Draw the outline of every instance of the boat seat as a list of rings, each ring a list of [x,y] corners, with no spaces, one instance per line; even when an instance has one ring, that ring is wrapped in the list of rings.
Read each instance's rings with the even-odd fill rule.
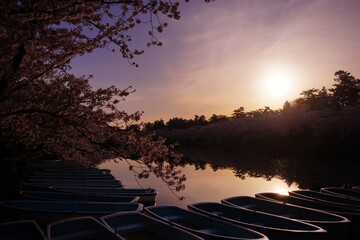
[[[95,232],[92,230],[86,230],[82,231],[74,232],[66,234],[62,234],[59,236],[53,237],[54,239],[59,240],[63,240],[82,239],[90,239],[91,236],[94,235]]]
[[[226,213],[223,211],[214,211],[210,213],[213,215],[222,216]]]
[[[250,210],[254,210],[252,209],[258,205],[252,204],[246,204],[248,205],[244,205],[240,207],[246,208]]]
[[[118,226],[113,229],[117,232],[118,232],[130,230],[136,229],[140,229],[144,227],[144,224],[140,223],[135,223],[133,224],[129,224],[121,226]]]
[[[179,215],[167,215],[169,216],[164,216],[164,218],[170,221],[175,221],[183,219],[183,216]]]
[[[266,226],[268,225],[264,224],[264,222],[251,222],[253,223],[249,223],[251,224],[259,226]]]
[[[200,232],[209,234],[213,234],[218,232],[218,230],[213,228],[207,228],[198,230]]]
[[[19,240],[30,239],[28,238],[32,239],[35,239],[35,236],[30,236],[29,234],[25,233],[23,234],[16,234],[16,236],[5,236],[6,239],[11,240]]]

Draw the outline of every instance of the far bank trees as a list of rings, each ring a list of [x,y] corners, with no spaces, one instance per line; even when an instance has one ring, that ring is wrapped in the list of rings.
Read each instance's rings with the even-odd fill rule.
[[[273,110],[269,107],[247,112],[242,107],[235,109],[231,117],[225,117],[221,120],[215,115],[218,121],[214,121],[215,117],[210,118],[204,126],[194,126],[176,129],[162,128],[157,131],[160,135],[186,146],[208,148],[217,148],[235,151],[254,151],[258,153],[263,152],[267,154],[290,153],[298,155],[307,154],[317,154],[336,156],[356,155],[355,150],[360,139],[360,91],[359,80],[348,72],[340,70],[335,73],[335,83],[331,89],[324,88],[320,89],[313,88],[302,92],[301,97],[293,101],[284,103],[283,109]]]

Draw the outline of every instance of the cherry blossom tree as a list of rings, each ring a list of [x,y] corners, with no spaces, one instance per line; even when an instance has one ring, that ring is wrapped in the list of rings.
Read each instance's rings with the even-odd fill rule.
[[[94,166],[108,159],[133,159],[138,165],[130,164],[130,169],[140,178],[147,177],[151,172],[163,179],[172,190],[183,190],[185,178],[176,168],[181,156],[172,152],[171,148],[164,145],[165,139],[151,135],[141,136],[134,132],[126,129],[125,126],[140,119],[141,111],[129,114],[119,109],[119,104],[134,91],[131,87],[122,90],[112,86],[105,89],[92,89],[88,81],[90,77],[79,77],[69,74],[71,60],[76,56],[90,53],[96,48],[107,48],[112,51],[118,52],[132,65],[137,66],[133,57],[144,53],[144,50],[131,48],[131,29],[141,26],[148,26],[148,39],[144,41],[146,47],[163,45],[156,36],[168,26],[164,18],[180,19],[179,3],[168,0],[63,0],[59,1],[47,0],[1,0],[0,5],[0,128],[1,160],[5,161],[10,155],[27,160],[44,154],[54,155],[65,161],[75,161],[86,166]]]

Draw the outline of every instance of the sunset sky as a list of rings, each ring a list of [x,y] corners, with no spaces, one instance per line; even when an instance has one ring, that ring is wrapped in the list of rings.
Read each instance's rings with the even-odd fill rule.
[[[224,114],[230,116],[233,110],[242,106],[249,111],[269,106],[273,109],[281,108],[285,100],[292,100],[298,97],[301,91],[312,88],[331,87],[333,83],[333,74],[338,70],[347,70],[360,79],[360,0],[218,0],[209,4],[196,0],[181,4],[181,19],[177,21],[169,21],[169,27],[157,37],[164,43],[162,47],[145,48],[145,54],[136,58],[139,68],[133,67],[118,54],[103,50],[98,50],[91,54],[76,58],[72,63],[74,74],[83,75],[93,74],[94,78],[91,83],[94,88],[112,85],[122,88],[132,85],[136,90],[120,107],[130,112],[141,110],[145,112],[141,121],[153,121],[161,118],[166,121],[172,117],[192,118],[196,115],[204,115],[208,118],[213,114]],[[134,32],[135,45],[145,44],[144,29],[139,29]]]

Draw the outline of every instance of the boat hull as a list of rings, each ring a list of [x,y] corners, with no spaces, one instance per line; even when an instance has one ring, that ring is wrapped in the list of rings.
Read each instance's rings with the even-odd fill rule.
[[[55,182],[44,183],[46,182],[38,183],[40,182],[34,182],[28,183],[30,182],[23,183],[22,187],[27,190],[41,190],[52,191],[51,187],[83,187],[102,188],[123,188],[123,185],[120,183],[115,183],[117,184],[111,183],[107,183],[109,184],[103,183],[87,183],[73,182],[75,183],[67,182],[66,181],[62,183],[60,182],[55,183]]]
[[[310,199],[300,198],[293,196],[289,196],[276,193],[259,193],[254,195],[258,198],[266,199],[292,205],[305,207],[319,210],[327,212],[346,217],[348,219],[352,222],[351,226],[350,235],[355,237],[351,238],[353,239],[360,238],[360,213],[347,208],[344,208],[336,205],[330,204],[324,202],[314,201]]]
[[[318,202],[323,202],[329,204],[346,208],[355,212],[359,212],[360,214],[360,201],[345,198],[319,192],[310,190],[298,190],[294,191],[290,191],[289,194],[291,196],[295,196],[300,198],[309,199]]]
[[[142,204],[130,203],[95,203],[91,202],[83,203],[59,202],[39,201],[6,201],[0,203],[0,211],[2,218],[8,221],[12,221],[20,219],[33,219],[43,228],[49,223],[63,219],[84,216],[92,216],[98,218],[112,213],[124,211],[142,211]]]
[[[315,209],[332,213],[338,215],[343,216],[349,219],[353,222],[354,219],[356,219],[360,218],[360,213],[352,210],[331,204],[330,204],[323,202],[314,201],[310,199],[300,198],[293,196],[284,195],[276,193],[257,193],[259,194],[255,194],[255,197],[279,202],[294,205]]]
[[[108,195],[98,195],[76,194],[70,193],[52,192],[30,191],[22,191],[24,192],[20,192],[20,198],[23,199],[31,200],[48,201],[55,201],[78,202],[126,202],[137,203],[139,198],[139,197],[114,196]]]
[[[256,211],[264,212],[305,222],[321,227],[328,231],[327,239],[337,240],[341,239],[345,240],[348,239],[348,235],[350,230],[351,225],[351,221],[344,217],[326,212],[303,207],[299,206],[295,206],[279,203],[272,201],[258,198],[243,196],[239,196],[237,197],[233,197],[221,200],[222,203],[229,205]]]
[[[8,222],[0,224],[0,238],[3,240],[27,240],[32,239],[41,240],[45,240],[45,236],[44,233],[36,222],[32,220],[22,220],[20,221]]]
[[[52,189],[61,192],[75,193],[90,194],[112,195],[121,196],[134,196],[132,197],[138,196],[139,198],[138,202],[141,203],[148,205],[155,202],[155,198],[158,192],[154,189],[137,189],[115,188],[97,188],[69,187],[52,187]]]
[[[323,193],[329,194],[342,197],[344,198],[351,199],[355,200],[360,201],[360,192],[344,188],[336,187],[325,187],[320,189],[320,192]]]
[[[37,168],[38,172],[42,172],[50,174],[57,173],[63,173],[80,174],[78,175],[85,174],[99,174],[97,173],[104,174],[110,174],[111,172],[111,170],[107,169],[87,168],[78,167],[72,168],[43,168],[39,167],[41,168]]]
[[[49,224],[47,228],[47,233],[48,240],[69,240],[80,239],[109,240],[126,240],[115,234],[108,228],[99,222],[95,219],[91,217],[79,217],[77,218],[73,218],[55,222]]]
[[[46,172],[37,171],[29,173],[29,177],[41,177],[56,176],[63,177],[61,176],[76,177],[80,176],[82,177],[107,176],[111,175],[110,173],[106,173],[104,168],[103,170],[99,171],[91,172],[93,171],[87,172],[72,172],[66,171],[50,172],[52,173]]]
[[[327,235],[326,230],[314,225],[295,220],[261,212],[253,211],[213,202],[206,202],[204,203],[199,203],[188,205],[189,209],[211,216],[217,217],[235,224],[237,224],[254,230],[263,233],[271,239],[276,240],[286,239],[289,240],[311,240],[326,239]]]
[[[161,220],[183,229],[189,231],[206,239],[229,240],[243,240],[247,239],[260,240],[269,240],[266,236],[261,233],[249,229],[241,226],[226,222],[216,218],[212,218],[202,214],[186,210],[178,207],[172,206],[154,206],[152,207],[145,207],[145,212]]]
[[[55,180],[80,180],[78,181],[85,180],[116,180],[113,175],[106,175],[100,174],[102,175],[90,175],[92,176],[86,175],[80,175],[76,176],[68,175],[58,175],[40,176],[32,176],[28,179],[30,179],[33,181]]]
[[[133,235],[140,236],[150,236],[154,239],[160,239],[183,240],[200,240],[203,239],[191,233],[176,227],[170,224],[163,222],[151,217],[141,213],[137,212],[127,212],[123,213],[118,213],[105,216],[100,219],[106,225],[112,229],[118,234],[126,239],[131,239]]]

